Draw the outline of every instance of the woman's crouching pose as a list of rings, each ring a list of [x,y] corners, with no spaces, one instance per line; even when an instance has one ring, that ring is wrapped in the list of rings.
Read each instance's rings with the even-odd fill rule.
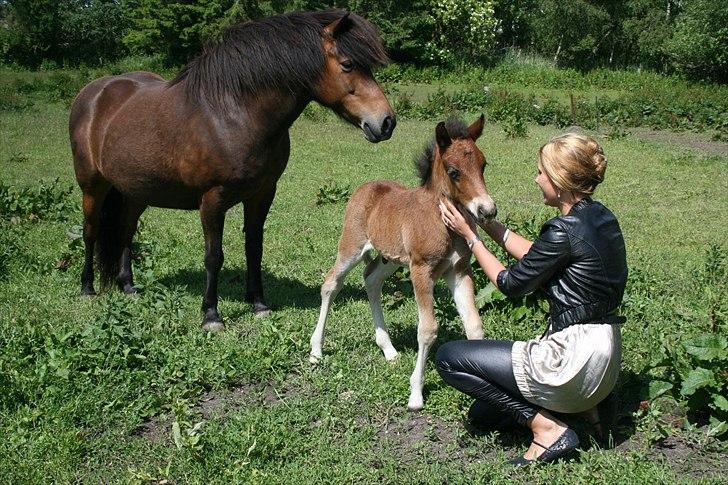
[[[536,182],[542,191],[545,204],[560,209],[560,215],[544,223],[539,238],[531,242],[494,221],[483,229],[518,262],[506,269],[480,241],[473,224],[448,202],[441,203],[442,217],[448,227],[465,238],[488,278],[507,296],[519,296],[541,288],[547,296],[550,305],[548,328],[541,338],[525,341],[479,340],[449,342],[441,346],[436,357],[438,371],[446,382],[476,399],[468,414],[474,423],[497,429],[514,422],[531,428],[534,438],[525,455],[511,461],[518,466],[537,461],[552,461],[574,450],[579,444],[577,434],[548,412],[572,413],[589,412],[593,417],[596,406],[612,391],[618,376],[621,358],[620,324],[625,320],[615,313],[621,302],[627,278],[625,246],[619,225],[614,215],[600,203],[590,199],[594,189],[604,178],[606,163],[602,147],[589,136],[568,134],[554,138],[540,149]]]

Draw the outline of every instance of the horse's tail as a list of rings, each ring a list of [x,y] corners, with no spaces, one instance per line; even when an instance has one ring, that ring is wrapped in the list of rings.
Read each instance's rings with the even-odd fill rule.
[[[124,202],[124,196],[112,186],[105,198],[100,214],[99,227],[96,248],[96,255],[99,267],[102,287],[106,288],[114,284],[120,269],[120,260],[123,249],[123,240],[124,228],[122,224],[122,217]]]

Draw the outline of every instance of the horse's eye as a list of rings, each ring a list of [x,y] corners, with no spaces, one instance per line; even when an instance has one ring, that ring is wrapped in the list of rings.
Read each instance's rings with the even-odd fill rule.
[[[349,72],[353,70],[354,64],[351,60],[345,60],[340,63],[341,67],[344,72]]]
[[[452,180],[457,182],[460,176],[460,172],[456,169],[451,167],[447,169],[447,173]]]

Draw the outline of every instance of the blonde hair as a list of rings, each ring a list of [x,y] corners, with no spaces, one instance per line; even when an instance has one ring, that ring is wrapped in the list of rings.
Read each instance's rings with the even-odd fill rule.
[[[586,195],[592,195],[597,185],[603,181],[607,165],[607,161],[602,148],[597,141],[588,136],[574,133],[569,133],[553,138],[540,149],[539,153],[541,162],[545,172],[558,190]]]

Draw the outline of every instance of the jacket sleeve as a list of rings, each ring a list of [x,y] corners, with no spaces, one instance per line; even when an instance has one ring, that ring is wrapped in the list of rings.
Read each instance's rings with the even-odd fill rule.
[[[569,262],[571,250],[568,235],[565,230],[551,221],[544,223],[540,236],[535,240],[527,253],[516,263],[501,271],[497,277],[497,288],[508,297],[518,297],[531,292],[543,285],[552,275],[565,266]]]

